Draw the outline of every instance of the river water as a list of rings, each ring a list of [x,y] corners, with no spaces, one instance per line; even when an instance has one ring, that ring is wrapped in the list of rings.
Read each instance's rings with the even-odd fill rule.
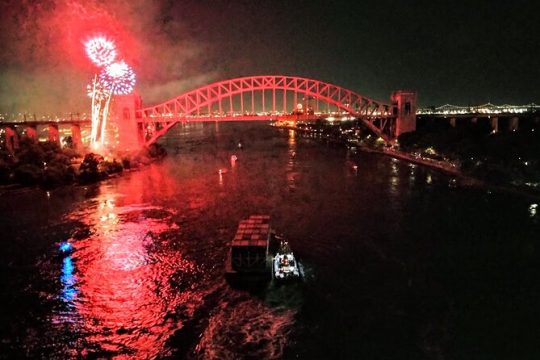
[[[164,162],[91,186],[66,187],[50,191],[31,189],[2,191],[0,195],[1,273],[1,299],[0,358],[36,358],[55,359],[88,358],[144,359],[162,358],[243,359],[291,358],[312,359],[528,359],[540,354],[538,317],[540,294],[538,276],[540,220],[535,200],[463,186],[447,175],[383,156],[349,150],[260,123],[213,123],[180,126],[164,140],[170,155]],[[223,278],[227,242],[233,238],[238,222],[252,214],[270,214],[273,227],[285,235],[306,269],[304,282],[255,290],[231,288]]]

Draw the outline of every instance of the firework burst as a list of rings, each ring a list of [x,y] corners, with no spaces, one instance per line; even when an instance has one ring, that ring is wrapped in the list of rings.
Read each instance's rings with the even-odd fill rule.
[[[134,88],[136,80],[135,73],[131,67],[123,61],[119,61],[109,65],[99,74],[99,80],[105,89],[116,95],[126,95],[131,93]]]
[[[88,97],[92,98],[97,101],[101,101],[106,99],[110,94],[110,91],[106,88],[104,86],[100,81],[96,81],[95,83],[89,84],[87,86],[87,93]]]
[[[114,62],[116,58],[117,54],[116,47],[113,41],[110,40],[103,36],[96,36],[85,42],[85,46],[86,54],[94,64],[100,67],[102,66],[106,66]]]
[[[99,35],[93,37],[84,44],[87,55],[91,61],[101,69],[99,76],[95,75],[93,81],[87,88],[88,95],[92,100],[92,114],[91,145],[93,149],[97,149],[102,148],[105,143],[107,124],[111,102],[114,95],[127,95],[133,92],[136,80],[134,71],[130,66],[123,61],[116,60],[117,54],[115,43],[103,36]]]

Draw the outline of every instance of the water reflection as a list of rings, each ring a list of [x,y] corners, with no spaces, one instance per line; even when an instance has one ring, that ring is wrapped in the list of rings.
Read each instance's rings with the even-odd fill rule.
[[[114,200],[110,199],[109,197],[104,200],[99,202],[98,210],[96,213],[99,219],[99,228],[102,233],[107,233],[110,231],[114,231],[115,225],[119,222],[116,214],[114,211],[115,206],[114,205]]]
[[[223,170],[221,169],[218,170],[219,179],[218,181],[220,186],[223,186]]]
[[[409,180],[409,187],[411,187],[415,185],[416,175],[416,171],[418,166],[415,164],[409,164],[410,171]]]
[[[101,186],[101,194],[77,211],[71,214],[72,218],[80,220],[90,229],[91,235],[77,242],[76,251],[63,259],[61,278],[62,286],[61,298],[73,307],[72,312],[61,314],[65,322],[79,321],[81,335],[99,356],[108,356],[132,354],[136,358],[152,358],[162,351],[167,335],[171,335],[172,329],[164,320],[174,304],[169,300],[175,297],[168,279],[176,271],[181,271],[183,266],[188,268],[194,266],[190,261],[182,260],[180,254],[173,253],[164,261],[152,251],[158,246],[159,236],[170,228],[168,216],[154,217],[151,212],[161,210],[147,204],[132,204],[124,202],[134,193],[142,193],[143,189],[138,188],[143,182],[127,182],[120,192],[105,185]],[[77,264],[77,276],[75,276],[75,260]]]
[[[60,279],[63,287],[61,294],[61,299],[70,305],[73,305],[73,301],[75,300],[77,293],[76,283],[77,283],[76,277],[74,274],[74,267],[73,262],[71,256],[68,256],[63,259],[63,262]]]
[[[455,357],[450,349],[461,346],[466,351],[476,351],[487,331],[499,331],[497,340],[509,338],[518,345],[516,336],[526,314],[534,313],[534,302],[527,301],[538,293],[530,270],[538,261],[534,246],[538,228],[536,204],[496,194],[489,195],[470,189],[447,189],[449,177],[421,168],[411,168],[403,162],[361,152],[344,160],[343,149],[314,145],[312,139],[296,139],[274,130],[232,124],[221,127],[219,136],[206,143],[187,136],[177,157],[86,189],[74,188],[60,208],[59,191],[47,201],[45,192],[0,203],[4,222],[1,231],[14,241],[6,242],[5,264],[19,256],[14,266],[3,270],[11,276],[5,286],[14,304],[26,296],[29,304],[19,307],[5,324],[16,324],[4,339],[22,339],[3,344],[15,355],[28,354],[27,358],[199,358],[222,359],[255,358],[407,358]],[[285,233],[299,256],[313,267],[311,282],[303,283],[296,302],[284,285],[271,299],[228,287],[222,276],[227,243],[233,236],[239,219],[258,211],[271,214],[276,229]],[[41,246],[48,239],[53,243],[31,271],[21,271],[26,252]],[[219,184],[218,169],[228,168],[232,152],[240,157],[235,171],[223,176],[223,185],[239,191],[225,191]],[[36,226],[36,199],[41,199],[42,217],[48,209],[47,224],[57,223],[61,226]],[[484,325],[469,333],[470,343],[452,335],[474,323]],[[236,148],[241,126],[245,147],[240,154]],[[74,247],[58,251],[59,238]],[[480,352],[490,354],[494,341],[482,347]],[[32,344],[34,352],[17,346]],[[362,166],[353,177],[354,163]],[[290,184],[298,186],[292,194]]]
[[[391,162],[391,172],[389,178],[390,192],[393,193],[397,193],[399,184],[399,173],[398,160],[393,158]]]
[[[296,182],[298,174],[295,167],[296,167],[296,134],[295,130],[288,130],[288,138],[287,142],[288,146],[288,151],[287,174],[287,182],[290,190],[294,190],[296,187]]]
[[[59,248],[62,253],[68,253],[72,251],[73,250],[73,246],[68,242],[64,242],[62,243],[61,243]]]

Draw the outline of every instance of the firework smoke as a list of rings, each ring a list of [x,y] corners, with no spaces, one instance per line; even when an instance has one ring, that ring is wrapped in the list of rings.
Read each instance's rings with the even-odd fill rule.
[[[169,2],[162,0],[153,1],[143,0],[84,0],[6,0],[0,2],[0,42],[2,46],[0,53],[0,113],[35,113],[39,115],[60,115],[64,113],[88,113],[88,99],[86,95],[86,84],[90,83],[88,74],[92,71],[100,72],[100,64],[111,60],[106,60],[96,63],[88,59],[86,43],[93,37],[100,36],[105,40],[114,41],[115,62],[123,60],[137,71],[137,88],[147,103],[160,102],[178,95],[183,91],[207,83],[221,76],[215,72],[215,63],[202,64],[199,60],[202,54],[209,56],[210,52],[204,39],[195,39],[186,21],[192,18],[183,15],[165,23],[164,19],[171,11]],[[105,42],[97,42],[93,45],[100,57],[110,59],[113,51]]]

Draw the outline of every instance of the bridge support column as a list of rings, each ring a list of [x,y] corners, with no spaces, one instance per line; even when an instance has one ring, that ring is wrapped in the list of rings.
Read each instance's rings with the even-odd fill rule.
[[[454,117],[449,119],[451,127],[454,127],[455,129],[456,125],[456,118]]]
[[[74,150],[81,150],[83,146],[82,141],[81,130],[80,125],[76,124],[72,124],[71,127],[71,134],[72,142]]]
[[[478,120],[478,118],[477,117],[473,117],[472,119],[471,117],[471,121],[473,124],[477,124]]]
[[[394,107],[394,111],[397,116],[396,123],[395,133],[393,136],[397,137],[403,133],[415,131],[416,129],[416,118],[417,96],[416,92],[412,91],[399,90],[393,92],[391,98]]]
[[[37,142],[38,140],[37,126],[33,125],[27,125],[25,129],[25,133],[27,138],[31,139],[33,141]]]
[[[519,123],[519,118],[517,117],[513,117],[510,119],[509,126],[509,130],[512,131],[516,131],[518,129]]]
[[[6,150],[7,150],[12,153],[17,149],[19,148],[19,138],[17,133],[15,127],[11,126],[6,126],[4,129],[5,140],[5,144]]]
[[[51,142],[60,143],[60,139],[59,128],[57,124],[49,124],[48,127],[48,140]]]
[[[137,135],[138,143],[140,144],[144,144],[145,138],[145,123],[138,123],[137,126]]]
[[[491,117],[490,121],[491,123],[492,130],[494,133],[498,132],[499,128],[498,130],[499,121],[498,123],[498,117]]]
[[[130,94],[132,95],[118,96],[117,95],[114,110],[114,116],[115,122],[118,132],[118,144],[114,144],[120,149],[129,151],[139,149],[144,142],[140,142],[140,137],[137,118],[137,112],[142,106],[142,101],[140,96],[135,94]]]

